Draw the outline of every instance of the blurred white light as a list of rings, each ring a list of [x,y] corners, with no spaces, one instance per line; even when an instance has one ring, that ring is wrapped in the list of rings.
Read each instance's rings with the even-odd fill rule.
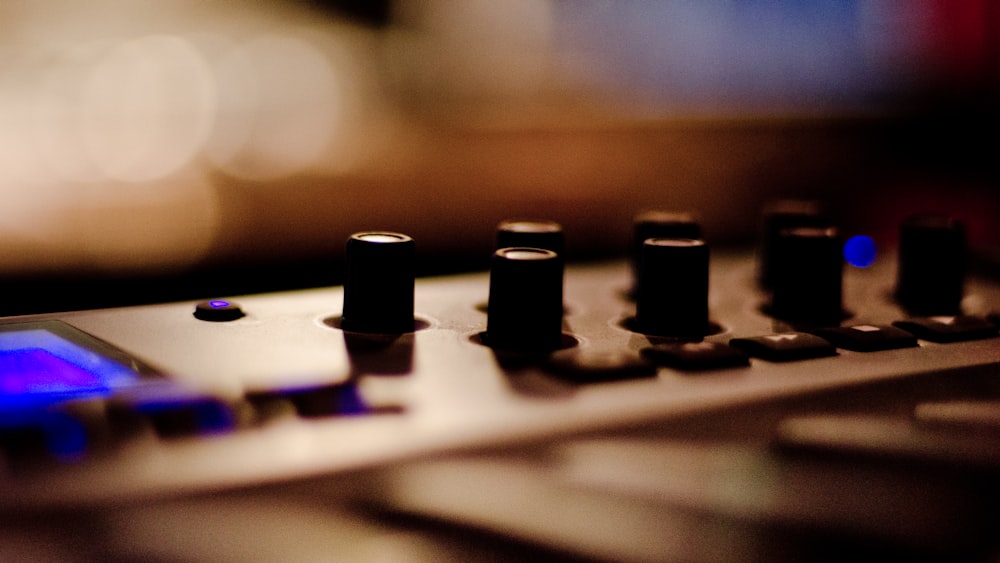
[[[149,36],[125,43],[114,49],[101,60],[92,73],[84,95],[81,117],[85,144],[95,163],[110,178],[131,182],[143,182],[164,177],[183,167],[201,150],[209,133],[216,105],[214,80],[206,63],[190,42],[175,36]]]
[[[306,41],[290,36],[264,35],[239,45],[223,56],[216,65],[220,96],[220,107],[211,144],[206,152],[215,164],[228,173],[235,176],[260,180],[272,179],[304,170],[317,160],[328,147],[333,133],[342,117],[341,89],[330,63],[319,49]]]
[[[33,87],[33,94],[31,102],[31,135],[38,158],[43,162],[46,173],[55,181],[84,182],[94,182],[102,180],[104,176],[85,150],[81,133],[81,105],[85,86],[91,71],[110,45],[102,43],[77,45],[56,53],[43,65],[39,65],[41,74]]]
[[[41,182],[45,177],[42,164],[30,141],[31,123],[31,114],[24,109],[29,107],[36,94],[32,87],[36,74],[32,71],[36,61],[13,59],[0,72],[0,183],[0,188],[5,198],[4,208],[10,208],[10,198],[15,196],[30,197],[30,193],[23,187]]]
[[[260,81],[253,63],[245,49],[238,49],[230,47],[215,63],[213,68],[217,86],[219,103],[212,134],[205,148],[206,157],[217,166],[225,167],[226,163],[235,159],[248,143],[253,132],[260,106]]]

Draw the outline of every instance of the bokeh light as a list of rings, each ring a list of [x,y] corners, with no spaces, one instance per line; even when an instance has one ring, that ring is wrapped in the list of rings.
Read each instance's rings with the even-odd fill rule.
[[[871,237],[864,235],[857,235],[849,238],[844,244],[843,253],[845,259],[850,265],[860,268],[866,268],[872,265],[876,258],[876,246],[874,241]]]

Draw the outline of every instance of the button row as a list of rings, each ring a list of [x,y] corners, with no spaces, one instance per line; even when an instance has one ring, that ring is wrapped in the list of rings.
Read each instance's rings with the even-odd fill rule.
[[[750,357],[775,362],[790,362],[838,355],[838,349],[860,352],[874,352],[919,346],[917,338],[938,343],[947,343],[988,338],[1000,336],[1000,328],[983,318],[966,316],[951,317],[919,318],[896,322],[892,325],[859,325],[818,329],[807,332],[788,332],[751,337],[732,338],[727,344],[709,341],[656,343],[642,348],[641,355],[620,351],[595,352],[586,349],[558,352],[542,364],[545,368],[556,375],[581,383],[635,378],[655,375],[655,366],[660,365],[684,371],[705,371],[750,366]]]
[[[165,381],[154,381],[118,389],[106,398],[96,397],[42,405],[29,405],[7,409],[0,418],[0,447],[9,459],[18,460],[26,458],[53,458],[63,461],[74,461],[104,443],[126,438],[147,428],[164,438],[195,435],[208,435],[231,430],[237,424],[236,411],[227,402],[217,397]]]
[[[278,404],[288,404],[290,411],[301,418],[311,418],[401,412],[399,405],[369,403],[353,382],[321,385],[291,389],[274,389],[248,392],[242,399],[227,399],[166,381],[154,381],[115,391],[110,397],[71,401],[52,405],[9,409],[0,414],[0,450],[8,463],[51,460],[70,462],[79,460],[110,445],[131,439],[149,432],[162,439],[172,439],[229,433],[243,426],[264,423],[282,409]]]
[[[807,332],[789,332],[756,337],[731,339],[729,344],[746,352],[752,356],[773,361],[787,361],[836,355],[836,348],[859,352],[874,352],[918,346],[918,339],[939,343],[949,343],[997,337],[1000,333],[1000,328],[983,318],[970,316],[955,316],[951,317],[917,318],[895,322],[891,325],[860,325],[814,329]]]

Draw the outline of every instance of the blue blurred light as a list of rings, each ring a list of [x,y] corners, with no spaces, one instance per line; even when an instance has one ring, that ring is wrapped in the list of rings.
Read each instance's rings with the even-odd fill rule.
[[[49,414],[53,420],[46,425],[46,446],[49,453],[59,460],[65,462],[77,461],[83,458],[90,441],[87,430],[83,422],[65,413],[54,412]]]
[[[72,401],[85,401],[107,397],[118,390],[133,387],[141,381],[140,373],[133,367],[116,359],[115,351],[102,342],[57,321],[20,322],[0,325],[0,434],[30,441],[29,446],[41,446],[54,458],[63,461],[77,461],[85,456],[91,438],[87,423],[59,405]]]
[[[363,398],[357,385],[348,383],[334,387],[336,391],[334,398],[336,413],[343,415],[357,415],[370,413],[372,409],[370,407]]]
[[[222,300],[213,300],[209,302],[209,303],[212,308],[225,308],[230,306],[229,302]]]
[[[169,420],[167,432],[172,434],[181,433],[213,434],[225,432],[232,429],[236,423],[232,410],[223,400],[195,389],[165,381],[161,381],[133,387],[118,393],[117,399],[131,411],[142,414],[151,419],[157,424],[156,419]]]
[[[845,259],[850,265],[860,268],[866,268],[874,263],[876,256],[876,246],[874,241],[871,237],[863,235],[856,235],[848,239],[844,244],[843,253]]]
[[[31,328],[24,330],[10,329],[0,333],[0,410],[47,406],[69,400],[108,396],[114,389],[132,385],[138,381],[138,374],[130,367],[104,356],[95,350],[62,337],[43,328]]]
[[[84,422],[67,413],[43,408],[36,408],[30,405],[17,405],[12,408],[8,402],[0,412],[0,435],[15,436],[19,434],[26,436],[34,436],[49,454],[60,461],[70,462],[79,460],[84,456],[89,442],[89,436]]]

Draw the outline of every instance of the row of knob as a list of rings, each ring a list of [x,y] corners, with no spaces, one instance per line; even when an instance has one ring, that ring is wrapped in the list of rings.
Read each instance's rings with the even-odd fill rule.
[[[551,350],[561,346],[562,336],[564,263],[563,258],[564,236],[561,225],[548,221],[505,221],[498,226],[496,249],[491,262],[486,343],[495,348],[529,350]],[[656,334],[691,337],[704,336],[708,325],[708,247],[701,239],[697,223],[680,215],[662,214],[656,222],[649,216],[636,222],[638,232],[658,224],[660,234],[688,234],[688,238],[650,236],[638,251],[644,264],[636,286],[636,319],[641,331]],[[341,326],[344,330],[367,333],[400,333],[413,331],[414,258],[415,242],[406,235],[388,232],[363,232],[350,236],[346,250],[347,271],[344,283],[344,301]]]
[[[521,350],[554,350],[562,344],[564,237],[561,225],[548,221],[505,221],[497,227],[496,248],[491,263],[486,343],[495,348]],[[634,278],[631,296],[635,302],[634,330],[649,335],[699,339],[710,332],[708,304],[709,250],[696,220],[691,214],[653,211],[635,217],[630,260]],[[758,282],[770,295],[767,312],[778,319],[817,326],[838,325],[845,316],[842,303],[843,243],[837,231],[814,204],[787,201],[765,211],[758,261]],[[346,250],[347,265],[341,326],[344,330],[366,333],[404,333],[414,330],[415,242],[407,235],[389,232],[362,232],[349,237]],[[962,295],[965,238],[961,223],[947,218],[921,216],[908,219],[901,226],[897,288],[897,300],[909,313],[924,315],[957,315]]]
[[[844,316],[842,305],[842,275],[844,242],[833,224],[816,202],[781,201],[765,210],[758,266],[758,282],[771,295],[769,312],[774,316],[786,320],[815,324],[837,324]],[[906,218],[899,227],[895,299],[907,313],[917,316],[950,315],[959,314],[964,291],[966,243],[965,229],[961,222],[952,217],[934,214],[917,214]]]

